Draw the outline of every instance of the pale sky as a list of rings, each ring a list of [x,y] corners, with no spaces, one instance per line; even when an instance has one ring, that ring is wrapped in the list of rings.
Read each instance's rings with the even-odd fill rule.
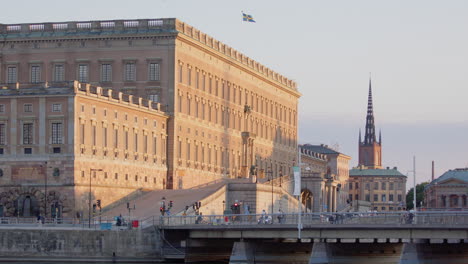
[[[396,167],[404,174],[412,170],[412,156],[417,156],[416,170],[418,182],[430,179],[431,161],[436,161],[436,177],[449,169],[468,166],[468,1],[462,0],[441,1],[423,0],[351,0],[332,1],[292,0],[288,1],[268,0],[126,0],[91,0],[69,1],[43,0],[39,1],[23,0],[8,1],[0,0],[1,11],[0,24],[86,20],[153,18],[167,18],[174,17],[186,22],[276,71],[296,81],[302,96],[299,109],[299,141],[303,143],[339,145],[340,151],[353,157],[350,166],[357,165],[357,141],[359,128],[364,130],[369,73],[372,73],[376,129],[382,129],[383,145],[383,162],[385,166]],[[257,23],[242,23],[241,11],[252,15]],[[412,178],[407,181],[412,184]]]

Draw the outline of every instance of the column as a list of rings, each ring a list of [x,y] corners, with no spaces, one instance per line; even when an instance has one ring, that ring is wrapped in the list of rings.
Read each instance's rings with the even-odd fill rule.
[[[19,142],[18,141],[18,135],[20,135],[20,133],[18,132],[18,124],[17,119],[18,121],[17,112],[17,99],[11,99],[10,118],[10,125],[9,130],[10,128],[9,140],[10,148],[10,152],[12,156],[17,154],[17,147]],[[21,127],[20,130],[21,132]]]
[[[313,245],[311,256],[309,262],[309,264],[325,264],[330,263],[331,253],[328,244],[324,242],[314,242]]]
[[[417,244],[413,243],[404,243],[403,245],[399,264],[417,264],[422,263],[419,257],[418,253]]]
[[[328,212],[334,212],[332,211],[333,203],[333,187],[330,185],[328,188]]]
[[[444,197],[445,201],[445,208],[449,208],[450,206],[450,204],[449,197],[447,196]]]
[[[239,241],[241,242],[235,242],[233,246],[232,252],[230,257],[229,264],[253,264],[254,262],[254,252],[255,244],[252,242]]]
[[[337,210],[337,187],[332,187],[332,192],[333,194],[332,199],[333,197],[332,208],[332,212],[336,212]]]
[[[462,197],[460,194],[458,197],[458,203],[457,207],[462,208],[463,206]]]

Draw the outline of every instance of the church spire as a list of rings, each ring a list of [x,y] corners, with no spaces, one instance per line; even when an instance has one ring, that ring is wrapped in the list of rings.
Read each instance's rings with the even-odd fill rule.
[[[366,126],[364,142],[365,145],[373,144],[376,140],[375,129],[373,111],[372,89],[371,84],[371,79],[369,79],[369,86],[368,103],[366,121]]]

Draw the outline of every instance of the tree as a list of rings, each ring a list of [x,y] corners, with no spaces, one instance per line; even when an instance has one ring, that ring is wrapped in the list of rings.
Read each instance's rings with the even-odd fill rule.
[[[426,185],[430,183],[428,182],[424,182],[416,185],[416,190],[417,194],[416,201],[417,205],[420,206],[422,201],[424,201],[424,190]],[[413,209],[414,209],[413,201],[414,199],[414,188],[411,188],[408,192],[406,196],[406,207],[408,210]]]

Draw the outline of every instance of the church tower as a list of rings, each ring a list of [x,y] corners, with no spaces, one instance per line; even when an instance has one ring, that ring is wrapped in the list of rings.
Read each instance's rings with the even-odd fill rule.
[[[379,132],[379,141],[377,142],[376,138],[374,120],[372,95],[371,80],[369,80],[369,87],[368,102],[367,111],[365,132],[364,141],[361,140],[361,131],[359,131],[359,166],[363,165],[370,169],[382,169],[381,148],[381,135]]]

